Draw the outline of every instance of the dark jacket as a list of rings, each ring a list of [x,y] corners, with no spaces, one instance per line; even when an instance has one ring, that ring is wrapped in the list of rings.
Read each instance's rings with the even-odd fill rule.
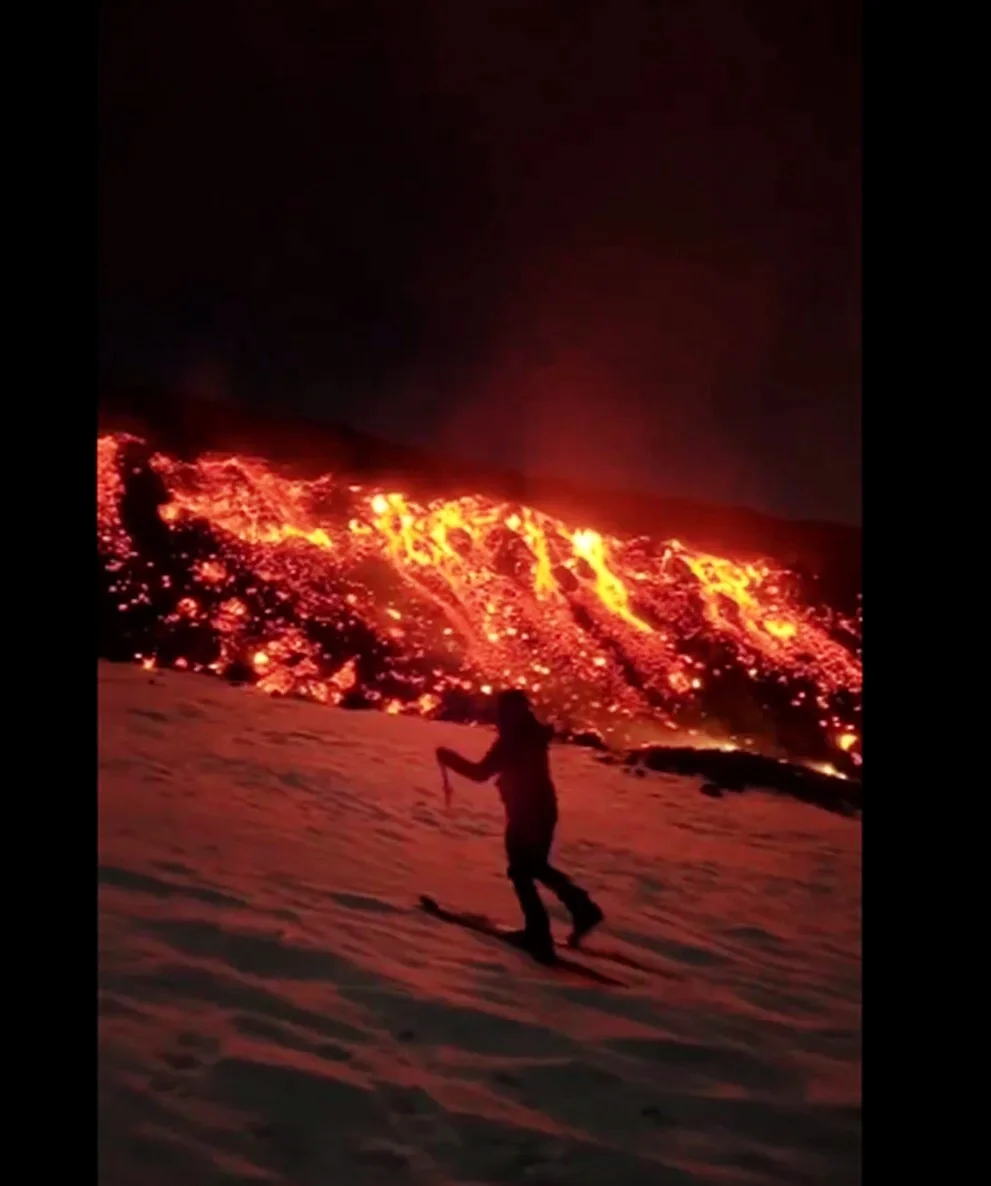
[[[513,730],[512,734],[500,734],[480,762],[472,762],[451,750],[443,749],[443,760],[450,769],[468,779],[481,783],[496,775],[497,787],[504,804],[509,827],[552,826],[557,817],[556,794],[549,767],[549,746],[554,730],[534,720],[523,728]]]

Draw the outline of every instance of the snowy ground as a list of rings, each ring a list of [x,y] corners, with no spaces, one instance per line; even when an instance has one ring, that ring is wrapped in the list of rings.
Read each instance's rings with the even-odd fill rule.
[[[585,961],[628,982],[625,989],[590,988],[537,967],[499,944],[432,920],[413,908],[419,893],[515,923],[515,903],[504,875],[499,807],[495,789],[456,782],[455,809],[444,812],[432,750],[442,742],[479,755],[489,738],[482,730],[278,701],[195,677],[100,666],[100,1186],[164,1186],[269,1182],[330,1186],[515,1182],[634,1186],[692,1183],[857,1183],[860,1179],[860,824],[757,792],[711,801],[692,780],[656,775],[638,780],[578,749],[554,752],[563,814],[557,860],[600,898],[610,923],[590,946],[620,957]]]

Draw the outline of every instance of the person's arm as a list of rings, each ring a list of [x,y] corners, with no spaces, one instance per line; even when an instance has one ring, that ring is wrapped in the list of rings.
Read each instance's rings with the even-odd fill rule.
[[[497,738],[480,762],[472,762],[454,751],[440,746],[437,751],[437,760],[444,766],[472,781],[479,783],[485,782],[500,770],[501,765],[500,742]]]

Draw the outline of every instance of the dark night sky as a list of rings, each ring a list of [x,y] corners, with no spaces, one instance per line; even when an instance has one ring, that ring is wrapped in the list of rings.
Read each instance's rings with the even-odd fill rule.
[[[852,0],[609,0],[307,0],[115,3],[104,2],[100,38],[100,357],[104,369],[347,421],[392,438],[440,445],[463,456],[668,494],[741,503],[790,515],[860,521],[860,5]]]

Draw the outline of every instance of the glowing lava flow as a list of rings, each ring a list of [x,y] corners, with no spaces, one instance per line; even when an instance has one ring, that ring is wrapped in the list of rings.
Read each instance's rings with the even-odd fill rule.
[[[165,489],[149,529],[125,506],[138,470],[123,458],[133,439],[118,436],[98,440],[98,546],[104,577],[105,645],[116,654],[249,680],[264,690],[338,703],[347,697],[395,711],[473,715],[495,687],[524,687],[561,728],[594,728],[617,741],[656,739],[663,728],[685,730],[718,739],[743,732],[781,750],[806,749],[802,755],[859,764],[860,661],[858,625],[800,603],[789,574],[766,563],[740,563],[678,543],[608,537],[588,529],[575,530],[539,510],[468,496],[421,505],[394,491],[370,489],[328,476],[310,482],[286,478],[259,459],[207,456],[189,464],[155,453],[144,466]]]

